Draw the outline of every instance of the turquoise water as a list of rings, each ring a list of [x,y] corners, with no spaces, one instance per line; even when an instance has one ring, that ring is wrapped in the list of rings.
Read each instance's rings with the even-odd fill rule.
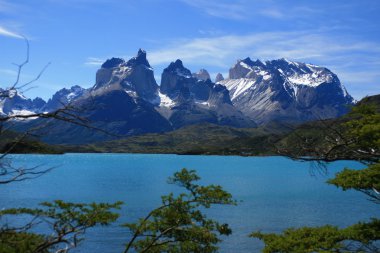
[[[246,237],[253,231],[258,230],[265,232],[279,232],[287,227],[314,226],[330,223],[339,226],[347,226],[360,220],[367,220],[371,217],[378,217],[378,206],[368,201],[364,195],[352,191],[344,192],[324,182],[344,167],[361,168],[360,164],[352,162],[337,162],[329,165],[327,176],[314,168],[313,163],[297,162],[281,157],[195,156],[119,154],[68,154],[64,155],[11,155],[18,165],[55,167],[52,171],[36,179],[0,186],[0,208],[15,207],[33,207],[43,201],[58,199],[74,202],[112,202],[120,200],[125,202],[119,224],[144,216],[153,208],[159,205],[161,195],[178,191],[178,187],[166,184],[166,178],[182,168],[195,169],[202,178],[201,182],[205,184],[220,184],[239,201],[238,206],[217,207],[209,211],[208,215],[230,225],[233,230],[233,236],[225,237],[221,247],[221,252],[260,252],[262,245],[260,241]],[[127,230],[116,224],[109,227],[99,227],[89,230],[86,235],[86,239],[75,252],[121,252],[124,244],[128,239],[129,235]]]

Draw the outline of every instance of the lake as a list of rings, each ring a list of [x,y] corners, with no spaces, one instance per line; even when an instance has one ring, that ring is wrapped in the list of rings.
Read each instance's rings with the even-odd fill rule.
[[[298,162],[282,157],[195,156],[127,154],[66,154],[64,155],[10,155],[17,165],[55,167],[52,171],[36,179],[4,185],[0,185],[0,208],[17,207],[34,207],[40,202],[58,199],[73,202],[114,202],[120,200],[125,202],[118,223],[108,227],[98,227],[87,231],[85,240],[80,247],[72,252],[121,252],[129,236],[128,231],[118,224],[134,221],[144,216],[152,209],[160,204],[160,196],[173,192],[178,193],[179,187],[165,183],[167,178],[182,168],[195,169],[202,179],[200,184],[220,184],[239,201],[238,206],[215,207],[207,212],[208,216],[230,225],[233,231],[231,236],[223,238],[220,252],[259,252],[263,245],[260,241],[247,237],[252,231],[259,230],[266,232],[279,232],[288,227],[316,226],[328,223],[343,227],[359,221],[367,221],[371,217],[378,217],[378,206],[367,200],[364,195],[353,191],[344,192],[334,186],[324,184],[326,180],[345,167],[356,168],[363,167],[358,163],[345,161],[328,164],[327,175],[308,162]]]

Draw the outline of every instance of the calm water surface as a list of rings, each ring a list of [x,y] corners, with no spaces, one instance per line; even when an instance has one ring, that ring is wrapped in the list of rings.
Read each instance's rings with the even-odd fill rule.
[[[297,162],[281,157],[186,156],[168,155],[112,154],[67,154],[65,155],[12,155],[18,165],[43,165],[47,167],[56,167],[51,172],[37,179],[0,186],[0,208],[15,207],[35,207],[39,202],[60,199],[73,202],[112,202],[120,200],[125,202],[119,223],[108,227],[100,227],[89,230],[83,243],[75,252],[121,252],[129,236],[127,231],[118,225],[146,215],[150,210],[160,204],[160,196],[172,192],[178,192],[178,187],[166,184],[166,179],[181,168],[196,169],[204,184],[220,184],[239,201],[239,206],[217,207],[209,211],[208,215],[216,218],[221,222],[230,224],[233,230],[233,235],[225,238],[221,245],[221,252],[260,252],[262,245],[260,241],[246,237],[253,231],[258,230],[266,232],[279,232],[287,227],[314,226],[330,223],[339,226],[347,226],[360,220],[366,221],[371,217],[378,217],[378,207],[367,200],[364,195],[352,191],[344,192],[323,182],[345,167],[360,168],[360,164],[352,162],[338,162],[328,165],[328,175],[321,174],[313,168],[311,163]]]

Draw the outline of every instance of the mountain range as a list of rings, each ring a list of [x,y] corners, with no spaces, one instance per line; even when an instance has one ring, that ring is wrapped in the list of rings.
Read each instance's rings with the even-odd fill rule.
[[[0,99],[0,114],[10,115],[37,112],[50,112],[66,106],[79,109],[74,112],[79,116],[87,118],[93,126],[113,134],[109,135],[64,122],[50,122],[48,133],[44,132],[44,140],[51,143],[69,143],[73,144],[93,142],[140,134],[166,132],[194,124],[205,123],[242,128],[250,128],[277,122],[300,123],[317,119],[335,118],[348,111],[348,106],[354,104],[354,99],[349,95],[337,76],[327,68],[283,59],[262,62],[258,60],[254,61],[249,58],[238,60],[236,64],[230,68],[228,78],[224,79],[220,73],[213,82],[205,68],[193,74],[179,59],[171,63],[163,71],[160,85],[155,81],[153,69],[148,62],[145,51],[139,49],[137,56],[126,61],[120,58],[112,58],[105,61],[96,73],[96,82],[92,88],[85,89],[79,86],[59,90],[46,102],[40,98],[28,99],[16,90],[8,90],[9,95]],[[35,119],[20,123],[24,128],[34,126],[42,121],[46,124],[46,119]]]

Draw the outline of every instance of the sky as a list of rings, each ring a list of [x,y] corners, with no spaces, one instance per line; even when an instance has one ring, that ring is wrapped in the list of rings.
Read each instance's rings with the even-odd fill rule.
[[[25,95],[32,98],[37,96],[47,99],[59,89],[76,85],[88,88],[94,85],[96,71],[105,60],[112,57],[120,57],[127,60],[136,55],[139,48],[146,50],[148,60],[154,69],[155,76],[158,83],[163,69],[177,59],[181,59],[186,67],[195,73],[203,67],[210,72],[212,79],[220,71],[226,78],[229,69],[237,60],[247,58],[265,60],[284,58],[324,66],[336,73],[351,95],[356,99],[380,93],[380,0],[321,0],[317,1],[299,0],[137,0],[0,0],[0,87],[10,87],[17,79],[17,65],[24,61],[26,54],[26,44],[22,36],[28,38],[30,46],[29,63],[24,66],[21,72],[21,84],[32,80],[48,65],[46,69],[38,80],[24,90]]]

